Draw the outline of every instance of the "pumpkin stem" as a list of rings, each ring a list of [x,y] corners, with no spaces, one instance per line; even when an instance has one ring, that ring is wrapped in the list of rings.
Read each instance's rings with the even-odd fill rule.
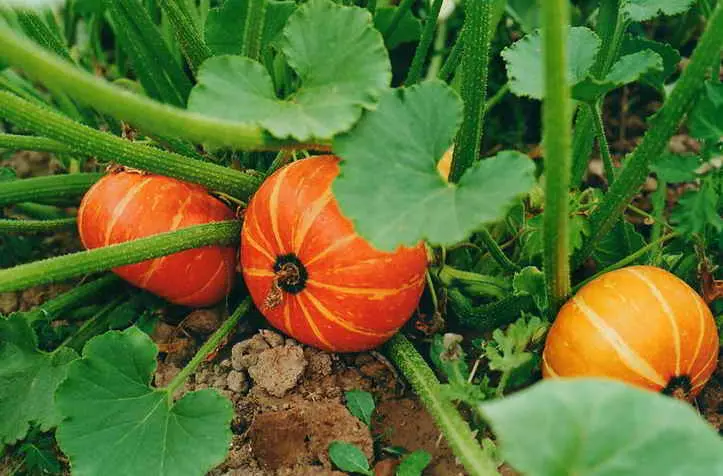
[[[688,400],[690,396],[690,392],[692,388],[690,377],[686,375],[682,375],[678,376],[675,376],[671,378],[666,386],[660,393],[671,396],[676,399],[684,401]]]
[[[295,254],[292,253],[278,256],[273,268],[275,275],[270,289],[264,301],[264,308],[267,310],[272,309],[283,303],[283,291],[295,294],[300,292],[304,289],[308,274],[304,266]]]

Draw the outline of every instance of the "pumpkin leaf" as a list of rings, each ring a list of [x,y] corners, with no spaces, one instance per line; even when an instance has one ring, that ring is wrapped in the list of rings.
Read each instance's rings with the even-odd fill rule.
[[[513,278],[513,290],[515,296],[528,295],[532,297],[538,310],[544,315],[549,307],[549,302],[547,294],[547,289],[545,283],[544,274],[536,266],[528,266],[516,273]]]
[[[694,4],[694,0],[623,0],[621,7],[621,11],[630,21],[641,22],[649,20],[661,15],[677,15],[685,12]]]
[[[593,102],[609,92],[622,86],[639,80],[645,75],[663,71],[663,60],[656,52],[648,49],[624,56],[617,60],[603,80],[598,80],[589,76],[574,86],[572,90],[573,97],[578,100],[588,102]]]
[[[275,137],[282,138],[291,137],[300,141],[329,138],[352,127],[364,110],[374,107],[381,92],[388,88],[391,78],[391,67],[381,34],[372,27],[369,13],[361,8],[340,6],[328,0],[311,0],[292,13],[277,43],[288,64],[299,76],[302,85],[287,99],[276,98],[272,80],[264,66],[248,58],[237,56],[216,56],[205,61],[198,70],[198,83],[192,90],[188,103],[189,110],[232,121],[257,123]]]
[[[714,82],[710,80],[706,82],[704,90],[688,117],[688,124],[692,134],[695,138],[708,141],[723,141],[723,83]]]
[[[24,438],[32,424],[38,425],[42,431],[49,431],[59,423],[61,416],[53,400],[53,395],[60,382],[65,378],[68,368],[68,363],[77,358],[77,354],[70,349],[65,348],[53,353],[42,352],[38,348],[37,337],[22,314],[16,313],[7,318],[0,318],[0,395],[0,443],[12,444]]]
[[[90,340],[85,346],[82,358],[70,364],[67,378],[57,390],[56,401],[63,414],[67,417],[59,426],[56,435],[60,447],[69,458],[75,473],[114,476],[133,474],[153,476],[202,475],[224,460],[231,439],[230,422],[233,414],[230,402],[215,391],[208,389],[188,393],[172,404],[167,391],[149,386],[156,365],[157,347],[147,335],[134,326],[122,332],[111,331]]]
[[[550,476],[564,474],[607,476],[652,476],[676,474],[691,476],[705,476],[723,473],[723,441],[709,425],[701,419],[690,405],[665,396],[614,381],[580,378],[565,380],[546,380],[501,400],[480,403],[479,407],[497,435],[502,455],[517,471],[530,476]]]
[[[422,29],[421,25],[421,21],[412,14],[409,9],[402,17],[397,27],[388,38],[384,38],[388,49],[392,49],[403,43],[418,41],[420,38]],[[377,9],[374,18],[375,27],[381,32],[386,32],[398,7],[382,7]]]
[[[357,390],[354,390],[345,392],[346,401],[346,405],[351,414],[369,426],[371,425],[371,417],[375,407],[375,403],[373,397],[369,392]]]
[[[632,224],[626,221],[622,221],[625,232],[630,243],[630,248],[628,251],[627,244],[623,241],[625,238],[617,227],[609,233],[605,234],[598,243],[593,252],[593,256],[598,264],[599,268],[605,268],[625,258],[630,253],[637,251],[645,245],[645,241],[642,235],[638,232]],[[645,257],[641,257],[638,261],[644,261]]]
[[[712,226],[717,233],[723,232],[723,220],[720,209],[721,199],[723,192],[723,172],[718,171],[703,178],[699,190],[689,190],[681,197],[671,216],[671,220],[675,225],[676,230],[688,236],[703,232],[706,226]]]
[[[531,71],[543,71],[542,41],[540,32],[537,31],[527,35],[502,51],[502,56],[506,64],[507,72],[510,83],[510,89],[514,94],[540,100],[544,97],[543,75],[539,74],[530,74]],[[600,38],[590,29],[583,27],[571,27],[569,31],[567,41],[567,77],[570,84],[574,85],[584,80],[593,64],[601,44]]]
[[[689,182],[694,180],[696,176],[696,171],[700,165],[700,160],[698,156],[692,155],[681,155],[669,153],[664,153],[650,165],[651,171],[655,172],[658,178],[669,183],[674,183]]]
[[[447,184],[436,170],[437,163],[452,142],[461,119],[461,101],[454,91],[440,81],[430,81],[407,89],[391,90],[384,94],[375,110],[367,112],[352,131],[335,138],[333,150],[342,158],[340,175],[332,185],[342,212],[353,221],[358,232],[379,249],[392,250],[401,245],[413,245],[424,239],[433,244],[452,244],[460,241],[484,224],[502,217],[517,197],[528,191],[534,182],[534,163],[520,152],[505,151],[476,163],[466,172],[457,184]]]
[[[653,51],[661,57],[662,61],[662,70],[658,71],[649,71],[641,74],[640,81],[662,91],[665,81],[675,72],[681,58],[679,52],[667,43],[662,43],[642,37],[637,37],[630,35],[625,35],[621,47],[621,55],[624,56],[647,50]]]

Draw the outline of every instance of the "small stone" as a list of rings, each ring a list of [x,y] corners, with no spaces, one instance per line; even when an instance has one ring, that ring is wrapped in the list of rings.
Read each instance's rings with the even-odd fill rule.
[[[17,292],[6,292],[4,293],[0,293],[0,314],[9,314],[18,310],[19,306],[19,301]]]
[[[260,353],[270,348],[269,344],[264,339],[262,335],[256,333],[256,335],[237,344],[232,347],[232,354],[231,358],[232,366],[235,370],[245,370],[256,363],[257,360]]]
[[[281,398],[290,390],[296,386],[307,365],[302,348],[297,346],[284,346],[266,350],[259,355],[256,364],[249,368],[249,374],[256,384],[274,396]]]
[[[219,367],[222,369],[227,370],[232,368],[232,364],[230,359],[224,359],[219,363]]]
[[[231,370],[227,377],[227,387],[232,391],[238,393],[246,393],[249,388],[249,383],[245,373],[234,370]]]
[[[212,383],[212,387],[219,389],[225,389],[227,386],[227,380],[226,376],[218,376],[213,379]]]

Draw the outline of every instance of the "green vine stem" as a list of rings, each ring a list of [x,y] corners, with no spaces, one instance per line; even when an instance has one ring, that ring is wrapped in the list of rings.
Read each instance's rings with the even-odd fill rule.
[[[596,77],[603,77],[617,58],[619,53],[622,39],[627,25],[620,10],[622,0],[601,0],[598,16],[597,27],[598,36],[602,39],[602,45],[597,57],[596,61],[591,70],[591,74]],[[575,123],[573,141],[573,160],[571,178],[571,183],[575,188],[581,183],[588,165],[589,157],[592,149],[594,138],[594,111],[584,107],[579,109]]]
[[[665,223],[664,215],[667,195],[667,183],[659,177],[657,179],[657,187],[652,196],[653,220],[653,224],[650,237],[651,242],[657,241],[661,236],[663,227]],[[649,259],[650,264],[655,266],[659,261],[662,254],[662,246],[656,246],[651,251]]]
[[[24,135],[9,134],[5,133],[0,133],[0,149],[19,150],[26,150],[65,154],[66,153],[72,153],[73,149],[68,145],[48,138]]]
[[[382,33],[385,38],[390,38],[396,30],[405,14],[410,11],[411,7],[415,2],[415,0],[402,0],[399,5],[394,12],[394,13],[386,30]]]
[[[212,190],[216,190],[244,198],[248,197],[257,188],[259,180],[252,176],[216,164],[194,160],[174,153],[134,143],[95,129],[82,125],[49,110],[27,102],[9,93],[0,91],[0,116],[21,127],[29,129],[36,133],[70,145],[76,151],[97,157],[104,160],[200,184]]]
[[[201,64],[208,58],[212,56],[212,52],[203,39],[188,9],[188,4],[182,0],[159,0],[159,4],[168,17],[173,27],[176,37],[193,72],[197,72]]]
[[[98,173],[78,173],[74,174],[55,175],[3,182],[0,188],[0,206],[27,201],[45,201],[71,198],[75,198],[83,194],[96,182],[103,176]]]
[[[461,94],[464,104],[464,119],[456,139],[449,178],[450,182],[457,182],[468,168],[479,158],[486,96],[490,42],[491,42],[490,27],[492,8],[490,0],[470,2],[466,4],[466,17],[462,33],[465,46],[462,59],[461,70]]]
[[[441,282],[447,287],[458,287],[470,290],[470,294],[481,297],[487,297],[500,298],[509,292],[510,287],[505,279],[497,277],[480,274],[468,271],[461,270],[448,265],[444,265],[436,271],[436,275]]]
[[[120,278],[113,274],[108,274],[100,278],[78,286],[52,299],[47,301],[24,315],[27,320],[31,323],[40,319],[51,319],[60,313],[83,304],[102,292],[113,287],[117,287],[120,282]]]
[[[595,104],[586,106],[589,108],[593,118],[593,123],[595,134],[597,138],[598,145],[604,168],[605,175],[609,186],[613,185],[615,178],[615,170],[610,153],[602,116],[601,104],[599,102]]]
[[[441,395],[439,382],[433,372],[409,340],[398,332],[385,346],[386,354],[390,359],[401,371],[412,386],[444,435],[457,458],[461,461],[470,476],[497,475],[496,465],[482,449],[471,430],[468,424],[461,416],[451,401]]]
[[[185,138],[200,143],[209,143],[246,150],[269,150],[290,147],[303,149],[308,145],[270,138],[258,125],[218,119],[172,107],[130,92],[109,83],[64,61],[14,33],[7,27],[0,26],[0,57],[5,59],[12,65],[22,69],[25,73],[49,87],[64,91],[70,96],[91,106],[97,110],[130,123],[143,131],[163,136]]]
[[[609,232],[627,205],[646,179],[650,162],[664,151],[668,141],[675,132],[684,116],[690,109],[704,85],[704,80],[713,58],[719,57],[723,41],[723,3],[719,3],[715,10],[692,55],[689,63],[681,75],[670,95],[658,112],[650,121],[650,125],[641,142],[626,161],[626,164],[598,208],[591,217],[592,234],[577,257],[575,262],[580,262],[590,255],[601,238]]]
[[[258,61],[261,51],[261,45],[266,15],[266,8],[267,0],[249,0],[246,15],[243,43],[242,55]]]
[[[461,60],[464,47],[464,35],[460,33],[448,56],[440,70],[437,76],[439,79],[445,82],[450,82]]]
[[[573,292],[576,292],[586,284],[598,277],[604,274],[626,266],[634,262],[645,255],[649,252],[654,250],[659,247],[664,243],[681,235],[677,232],[673,232],[660,237],[640,248],[638,250],[622,259],[598,272],[594,275],[579,283],[573,288]]]
[[[67,218],[68,214],[63,209],[53,205],[49,205],[30,202],[22,202],[13,204],[13,212],[35,219],[43,220],[47,220],[63,218]]]
[[[417,83],[421,77],[422,68],[427,57],[434,35],[435,28],[437,25],[437,21],[443,0],[434,0],[431,10],[425,21],[423,32],[419,43],[416,48],[412,63],[405,82],[405,86],[410,86]]]
[[[519,271],[520,267],[508,258],[486,228],[481,228],[477,235],[482,239],[485,246],[494,260],[498,263],[503,270],[510,273]]]
[[[0,270],[0,292],[20,290],[36,285],[45,284],[95,272],[104,271],[124,265],[131,264],[189,249],[218,244],[226,245],[235,243],[239,240],[240,224],[235,221],[226,221],[195,226],[96,249],[69,254],[37,261]]]
[[[570,165],[571,146],[569,133],[571,124],[570,112],[571,108],[570,89],[566,75],[567,67],[566,45],[569,13],[567,0],[548,0],[542,6],[544,76],[545,92],[543,104],[543,142],[545,149],[545,212],[543,218],[543,264],[548,291],[554,313],[570,293],[569,236],[568,232]]]
[[[210,354],[217,348],[222,341],[237,325],[241,317],[247,313],[251,305],[251,300],[248,296],[236,309],[232,314],[208,339],[189,362],[168,384],[165,388],[168,394],[169,403],[173,402],[173,396],[176,392],[184,383],[187,378],[191,375],[206,358]]]
[[[511,323],[520,318],[523,312],[533,312],[535,305],[533,297],[527,294],[521,295],[510,295],[493,303],[476,306],[457,289],[452,288],[448,290],[448,308],[457,319],[460,325],[465,328],[474,329],[481,332],[488,332]]]
[[[74,228],[77,222],[76,218],[72,217],[47,220],[26,220],[4,219],[0,219],[0,233],[34,233],[55,231]]]

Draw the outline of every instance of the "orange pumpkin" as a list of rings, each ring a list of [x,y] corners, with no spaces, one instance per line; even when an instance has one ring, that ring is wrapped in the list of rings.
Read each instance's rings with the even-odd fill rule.
[[[683,281],[667,271],[652,266],[632,266],[604,274],[586,285],[562,307],[548,334],[543,355],[543,377],[607,377],[625,381],[640,387],[672,394],[684,398],[691,398],[698,394],[716,367],[719,345],[717,329],[711,312],[701,297]]]
[[[244,278],[254,302],[273,326],[303,343],[327,350],[346,352],[366,350],[378,346],[392,336],[411,316],[419,300],[425,283],[426,252],[422,243],[413,248],[402,247],[391,253],[377,250],[355,232],[351,221],[342,215],[331,189],[332,180],[339,174],[338,159],[332,156],[317,156],[292,163],[279,170],[266,180],[253,197],[246,212],[242,231],[240,256]]]
[[[200,186],[162,176],[129,172],[108,174],[90,188],[82,200],[78,214],[78,228],[83,245],[89,249],[101,247],[201,224],[234,219],[234,213]],[[227,295],[234,281],[236,268],[236,250],[232,247],[210,246],[184,251],[158,258],[117,268],[113,271],[131,284],[150,291],[175,303],[195,307],[212,305]]]

